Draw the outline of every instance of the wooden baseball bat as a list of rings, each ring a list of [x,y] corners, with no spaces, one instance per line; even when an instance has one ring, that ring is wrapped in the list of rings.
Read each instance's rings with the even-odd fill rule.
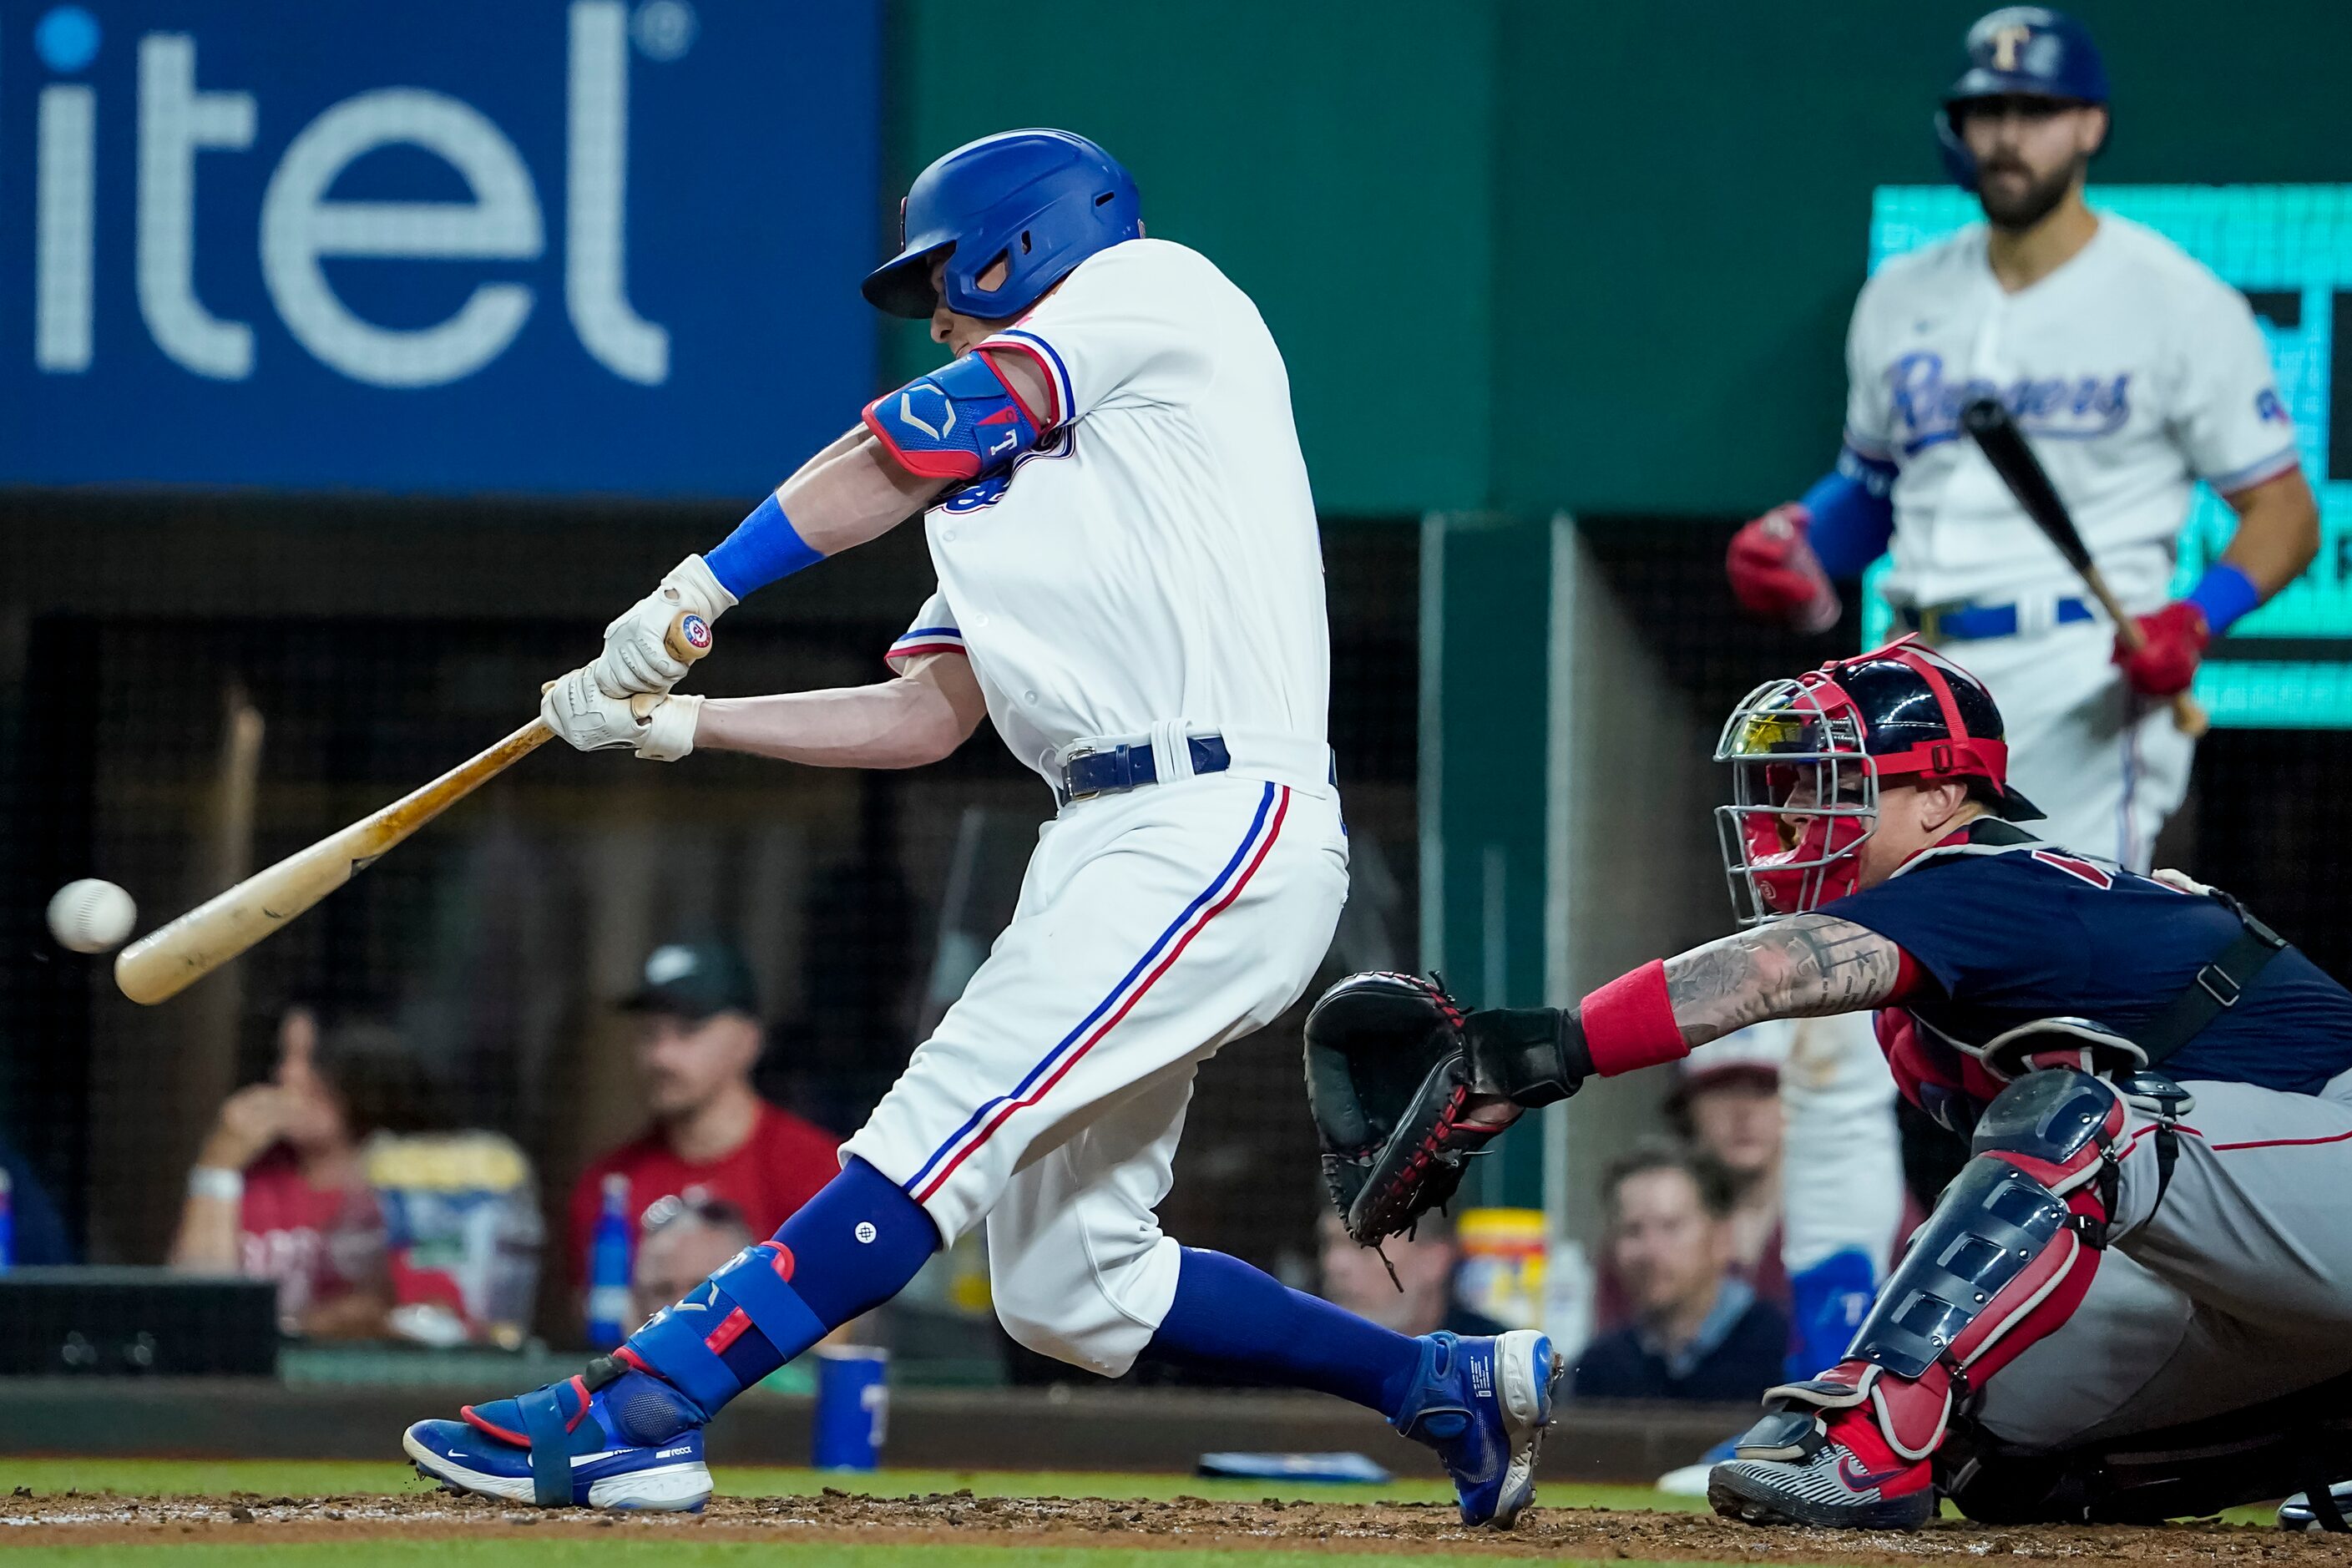
[[[553,732],[536,716],[530,722],[419,789],[251,876],[131,944],[119,954],[114,970],[117,985],[131,1001],[148,1005],[164,1001],[257,944],[314,906],[427,823],[550,740]],[[690,612],[679,612],[664,637],[670,655],[690,665],[709,652],[712,639],[706,621]]]
[[[2124,610],[2105,583],[2069,511],[2005,405],[1995,396],[1980,394],[1963,405],[1958,420],[2036,526],[2053,542],[2116,626],[2119,638],[2128,651],[2137,652],[2146,644],[2137,620]],[[2210,727],[2210,718],[2187,690],[2173,694],[2170,702],[2176,728],[2193,738],[2203,735]]]

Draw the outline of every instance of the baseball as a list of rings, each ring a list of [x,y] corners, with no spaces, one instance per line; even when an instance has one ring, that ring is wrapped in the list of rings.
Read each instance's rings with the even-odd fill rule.
[[[58,944],[76,952],[99,953],[115,949],[128,937],[135,922],[136,906],[131,895],[121,886],[100,879],[82,879],[60,888],[48,903],[47,916],[50,931]]]

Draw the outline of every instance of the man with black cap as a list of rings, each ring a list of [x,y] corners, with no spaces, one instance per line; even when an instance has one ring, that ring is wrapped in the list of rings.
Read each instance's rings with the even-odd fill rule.
[[[639,988],[621,1005],[637,1019],[637,1058],[642,1095],[653,1123],[642,1135],[590,1163],[572,1192],[570,1218],[575,1277],[583,1279],[604,1179],[616,1173],[629,1179],[632,1222],[648,1205],[694,1190],[739,1207],[759,1235],[773,1231],[839,1171],[838,1138],[761,1099],[750,1079],[764,1043],[756,987],[742,954],[728,945],[672,943],[658,947],[647,959]]]

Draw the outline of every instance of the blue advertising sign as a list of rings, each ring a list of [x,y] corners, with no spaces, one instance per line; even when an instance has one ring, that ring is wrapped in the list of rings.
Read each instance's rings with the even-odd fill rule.
[[[879,0],[411,0],[374,6],[302,0],[83,0],[28,6],[0,2],[0,484],[163,483],[449,492],[754,495],[850,424],[873,388],[877,325],[856,285],[887,248],[878,206]]]

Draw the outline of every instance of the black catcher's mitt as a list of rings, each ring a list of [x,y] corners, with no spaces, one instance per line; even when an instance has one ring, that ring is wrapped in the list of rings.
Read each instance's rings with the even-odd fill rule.
[[[1522,1107],[1541,1106],[1572,1094],[1591,1068],[1574,1013],[1547,1008],[1495,1010],[1468,1014],[1433,980],[1375,971],[1336,983],[1315,1005],[1305,1025],[1305,1063],[1309,1105],[1318,1131],[1326,1184],[1352,1238],[1368,1247],[1412,1226],[1420,1215],[1448,1202],[1461,1181],[1465,1162],[1502,1131],[1502,1124],[1465,1125],[1460,1118],[1472,1094],[1503,1097]]]
[[[1318,1001],[1305,1025],[1305,1063],[1309,1105],[1318,1128],[1327,1186],[1351,1237],[1368,1247],[1411,1226],[1421,1215],[1447,1202],[1460,1182],[1465,1157],[1490,1141],[1493,1131],[1460,1129],[1455,1121],[1473,1088],[1462,1008],[1434,982],[1406,974],[1368,972],[1339,982]]]

